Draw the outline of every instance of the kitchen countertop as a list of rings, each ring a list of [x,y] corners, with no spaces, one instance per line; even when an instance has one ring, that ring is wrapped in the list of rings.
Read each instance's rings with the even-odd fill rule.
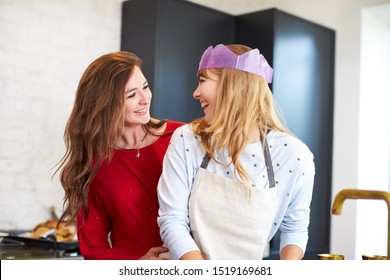
[[[7,260],[43,259],[83,259],[82,255],[81,255],[77,241],[69,242],[59,242],[48,240],[44,240],[21,237],[17,237],[19,232],[2,232],[0,239],[0,259]]]

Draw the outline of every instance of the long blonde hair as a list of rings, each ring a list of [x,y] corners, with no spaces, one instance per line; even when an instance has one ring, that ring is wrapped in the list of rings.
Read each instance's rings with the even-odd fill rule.
[[[248,187],[252,179],[246,171],[239,159],[240,154],[251,140],[254,128],[259,129],[260,139],[264,139],[269,130],[275,130],[288,133],[287,128],[283,125],[281,113],[277,109],[272,93],[266,81],[263,77],[250,73],[239,70],[224,68],[216,69],[204,69],[198,71],[198,77],[203,76],[208,77],[207,70],[219,76],[213,118],[210,123],[206,123],[204,118],[197,119],[190,124],[195,133],[201,136],[203,146],[207,154],[215,161],[221,164],[216,158],[214,153],[226,148],[232,161],[228,164],[233,164],[236,178]],[[238,55],[248,52],[252,49],[243,45],[227,45],[228,48]]]

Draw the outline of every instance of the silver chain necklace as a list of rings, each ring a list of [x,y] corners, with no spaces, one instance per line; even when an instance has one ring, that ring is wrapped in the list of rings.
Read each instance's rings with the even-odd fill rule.
[[[141,145],[142,145],[146,138],[149,133],[149,132],[147,129],[145,135],[143,138],[140,142],[135,149],[136,151],[136,157],[139,158],[140,158],[140,153],[139,149]],[[122,148],[116,145],[115,147],[121,150],[132,150],[134,149],[130,149]]]

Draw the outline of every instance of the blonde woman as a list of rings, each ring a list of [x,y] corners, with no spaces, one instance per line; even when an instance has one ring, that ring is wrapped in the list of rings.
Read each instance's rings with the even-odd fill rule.
[[[173,259],[262,259],[265,246],[280,228],[281,234],[280,259],[302,259],[307,245],[310,207],[315,170],[312,153],[304,143],[289,133],[280,120],[276,112],[273,97],[268,84],[272,79],[273,70],[258,50],[242,45],[220,45],[206,49],[199,63],[198,78],[198,86],[192,96],[200,102],[204,112],[203,117],[179,128],[173,135],[163,163],[163,172],[158,185],[158,196],[160,205],[158,222],[162,238]]]
[[[179,122],[153,119],[150,115],[150,109],[152,94],[147,81],[141,70],[141,59],[132,52],[114,52],[99,57],[88,66],[81,78],[77,90],[73,108],[64,133],[66,152],[60,163],[60,179],[65,192],[65,210],[60,221],[77,221],[77,234],[81,252],[85,259],[163,259],[157,255],[168,250],[162,244],[157,223],[158,204],[156,187],[161,173],[162,161],[173,131],[184,123]]]

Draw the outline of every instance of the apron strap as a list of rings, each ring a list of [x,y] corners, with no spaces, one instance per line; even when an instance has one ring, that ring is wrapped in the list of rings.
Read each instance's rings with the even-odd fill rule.
[[[211,157],[207,154],[206,154],[203,159],[202,164],[201,162],[200,168],[206,169],[211,159]]]
[[[267,139],[265,137],[265,147],[263,151],[264,156],[266,165],[268,178],[269,182],[269,188],[272,188],[276,186],[275,181],[274,173],[273,169],[272,162],[268,145]],[[211,158],[207,153],[203,159],[200,168],[206,169],[211,159]]]
[[[274,173],[273,169],[272,162],[268,145],[267,139],[265,137],[265,147],[263,153],[264,153],[265,161],[267,169],[268,178],[269,182],[269,188],[272,188],[276,186],[275,181]]]

